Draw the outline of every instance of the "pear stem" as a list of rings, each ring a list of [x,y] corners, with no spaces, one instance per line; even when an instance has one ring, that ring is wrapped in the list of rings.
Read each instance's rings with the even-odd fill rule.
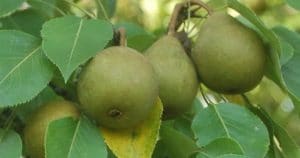
[[[119,28],[118,33],[119,31],[119,45],[122,46],[127,46],[126,31],[124,28]]]

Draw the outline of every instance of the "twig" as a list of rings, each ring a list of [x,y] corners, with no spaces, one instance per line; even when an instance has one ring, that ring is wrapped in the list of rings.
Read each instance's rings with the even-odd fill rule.
[[[108,15],[106,10],[102,2],[100,1],[102,0],[98,0],[96,1],[98,4],[99,6],[100,4],[101,10],[102,11],[104,16],[107,21],[109,21]]]
[[[75,3],[67,0],[64,0],[64,2],[68,3],[73,6],[77,8],[83,12],[91,18],[95,19],[95,15],[92,14],[86,10],[82,8]]]

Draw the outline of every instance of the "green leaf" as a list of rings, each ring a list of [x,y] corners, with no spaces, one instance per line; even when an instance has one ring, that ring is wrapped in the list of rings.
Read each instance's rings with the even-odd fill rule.
[[[27,0],[27,1],[33,9],[49,18],[52,18],[56,16],[61,16],[67,12],[69,12],[69,8],[70,8],[68,3],[63,0]],[[73,0],[69,0],[71,1]]]
[[[234,104],[228,103],[221,103],[216,105],[212,105],[207,108],[201,110],[195,117],[192,124],[192,128],[194,132],[197,139],[197,144],[200,146],[205,146],[210,143],[215,139],[224,137],[231,138],[237,141],[241,146],[246,156],[258,158],[263,158],[266,154],[268,150],[269,142],[269,138],[267,129],[261,120],[257,116],[250,112],[245,108]]]
[[[144,35],[139,35],[131,37],[127,39],[127,43],[128,47],[134,48],[135,49],[141,52],[145,51],[148,48],[155,42],[155,38],[152,36],[148,34],[142,34]]]
[[[281,149],[282,152],[285,158],[296,158],[300,157],[300,147],[299,147],[282,127],[274,122],[273,126],[274,126],[276,138],[278,139]]]
[[[275,27],[273,30],[275,31],[277,35],[281,37],[285,42],[287,42],[293,47],[294,51],[293,57],[285,64],[282,67],[282,73],[287,86],[288,87],[290,96],[294,102],[295,107],[300,111],[300,103],[299,105],[300,99],[300,72],[300,68],[299,70],[300,62],[300,44],[299,46],[300,39],[300,35],[297,33],[291,31],[283,27]]]
[[[218,158],[251,158],[246,156],[241,155],[231,154],[226,154],[221,156],[215,157]]]
[[[281,66],[286,65],[284,64],[288,63],[289,60],[292,59],[292,58],[294,54],[294,48],[287,42],[283,40],[280,40],[282,51],[281,50],[282,54],[280,58],[280,62]]]
[[[106,143],[113,152],[118,158],[147,158],[151,157],[157,141],[158,140],[159,130],[161,122],[161,117],[163,109],[163,106],[159,98],[147,118],[135,127],[127,129],[120,129],[116,130],[103,127],[100,128]]]
[[[146,34],[150,34],[144,30],[143,27],[140,26],[134,23],[130,22],[121,22],[114,25],[116,26],[113,26],[117,29],[121,27],[125,28],[126,32],[126,37],[128,38],[136,36]]]
[[[244,153],[240,145],[235,140],[228,138],[220,138],[216,139],[207,145],[202,148],[200,153],[197,156],[197,158],[208,158],[220,156],[226,154],[232,154],[243,155]]]
[[[48,83],[51,79],[53,72],[53,67],[49,60],[45,56],[42,51],[40,44],[40,40],[28,34],[18,31],[14,31],[2,30],[0,33],[0,41],[1,45],[0,54],[0,99],[1,97],[0,104],[3,106],[14,105],[26,102],[30,100],[37,95],[40,91],[46,87]]]
[[[20,136],[15,132],[11,130],[6,131],[6,130],[0,128],[0,152],[1,158],[20,158],[22,154],[22,142]]]
[[[8,16],[18,9],[22,4],[25,1],[23,0],[1,0],[0,3],[0,17],[3,17]]]
[[[115,27],[117,29],[121,27],[125,28],[126,32],[127,40],[127,46],[135,49],[141,52],[145,51],[147,48],[151,46],[151,45],[156,39],[153,35],[146,31],[140,26],[133,23],[127,22],[122,22],[115,25]]]
[[[56,100],[57,99],[61,99],[60,97],[56,95],[54,91],[49,87],[46,87],[39,95],[29,102],[28,103],[22,104],[16,107],[16,113],[19,119],[25,123],[34,111],[40,106],[50,101]]]
[[[3,19],[0,19],[1,26],[0,29],[11,29],[23,31],[27,33],[31,34],[37,37],[41,36],[40,35],[40,31],[42,28],[43,23],[48,19],[39,13],[32,9],[26,9],[28,10],[20,11],[19,11]]]
[[[162,125],[160,131],[160,141],[161,145],[167,153],[165,154],[169,156],[167,157],[174,158],[190,158],[188,157],[199,150],[197,146],[193,140],[187,136],[166,125]]]
[[[107,18],[105,17],[106,15],[108,19],[109,17],[110,18],[114,15],[116,8],[117,0],[94,0],[96,1],[97,9],[97,15],[99,19],[99,17],[103,18]]]
[[[66,83],[74,70],[81,64],[87,61],[90,57],[94,56],[97,52],[101,51],[105,46],[112,38],[113,32],[111,24],[106,21],[102,20],[87,20],[72,16],[65,16],[67,17],[58,18],[51,20],[47,22],[43,25],[42,33],[43,43],[42,45],[43,49],[52,62],[56,64],[60,70]]]
[[[298,0],[286,0],[287,3],[292,7],[296,9],[300,10],[300,1]]]
[[[47,130],[46,137],[45,150],[46,154],[46,158],[94,158],[107,157],[107,153],[106,146],[99,132],[97,127],[93,125],[90,121],[83,117],[78,121],[73,120],[75,119],[70,118],[66,118],[58,120],[51,122]]]
[[[173,124],[175,130],[179,131],[184,134],[190,137],[190,138],[194,138],[194,134],[191,128],[192,119],[188,118],[186,118],[188,117],[184,115],[184,116],[179,117],[174,120],[174,126]]]
[[[267,73],[266,75],[282,88],[284,90],[286,90],[286,86],[282,76],[281,71],[279,57],[281,54],[281,46],[279,40],[275,34],[275,33],[268,29],[260,19],[258,16],[256,16],[254,12],[245,6],[240,3],[236,0],[227,0],[228,6],[233,9],[240,13],[240,14],[255,26],[259,32],[267,41],[271,46],[271,51],[267,52],[269,57],[267,61]]]

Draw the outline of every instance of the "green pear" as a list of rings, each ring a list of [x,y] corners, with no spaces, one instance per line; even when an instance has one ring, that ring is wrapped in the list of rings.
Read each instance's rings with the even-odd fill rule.
[[[26,153],[32,158],[45,158],[45,151],[44,146],[45,140],[45,133],[47,128],[51,121],[52,121],[60,119],[67,117],[73,117],[74,119],[78,118],[80,114],[78,110],[75,108],[74,104],[68,101],[58,100],[60,101],[53,101],[39,107],[36,112],[34,112],[27,122],[26,126],[24,130],[24,141]]]
[[[199,32],[199,34],[192,51],[191,57],[196,65],[197,71],[203,83],[209,88],[219,93],[236,94],[247,92],[257,86],[261,80],[265,72],[267,53],[262,40],[256,32],[240,23],[240,22],[224,12],[215,12],[206,19]]]
[[[80,75],[77,89],[78,93],[78,97],[82,108],[87,114],[89,116],[97,121],[101,125],[105,127],[117,129],[118,128],[130,128],[135,126],[147,117],[158,98],[158,83],[153,68],[147,59],[141,54],[135,50],[124,46],[114,46],[106,49],[96,55],[88,64]]]
[[[190,108],[195,97],[198,89],[198,81],[196,71],[192,62],[186,53],[184,49],[178,39],[170,35],[165,35],[153,44],[150,48],[146,50],[145,55],[149,60],[153,66],[159,81],[159,96],[161,99],[164,106],[164,118],[173,118],[185,112]]]

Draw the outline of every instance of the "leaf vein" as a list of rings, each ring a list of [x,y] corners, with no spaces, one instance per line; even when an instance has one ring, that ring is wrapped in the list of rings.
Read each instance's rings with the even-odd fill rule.
[[[4,76],[4,78],[0,81],[0,85],[14,72],[22,65],[25,61],[35,53],[38,52],[38,51],[40,47],[39,45],[36,49],[35,49],[30,53],[14,67],[13,67],[11,71],[8,72],[6,76]]]
[[[83,22],[82,18],[81,20],[77,31],[75,38],[72,48],[70,54],[67,65],[67,70],[68,70],[71,63],[72,58],[74,54],[75,49],[78,42],[79,36],[82,28]]]

